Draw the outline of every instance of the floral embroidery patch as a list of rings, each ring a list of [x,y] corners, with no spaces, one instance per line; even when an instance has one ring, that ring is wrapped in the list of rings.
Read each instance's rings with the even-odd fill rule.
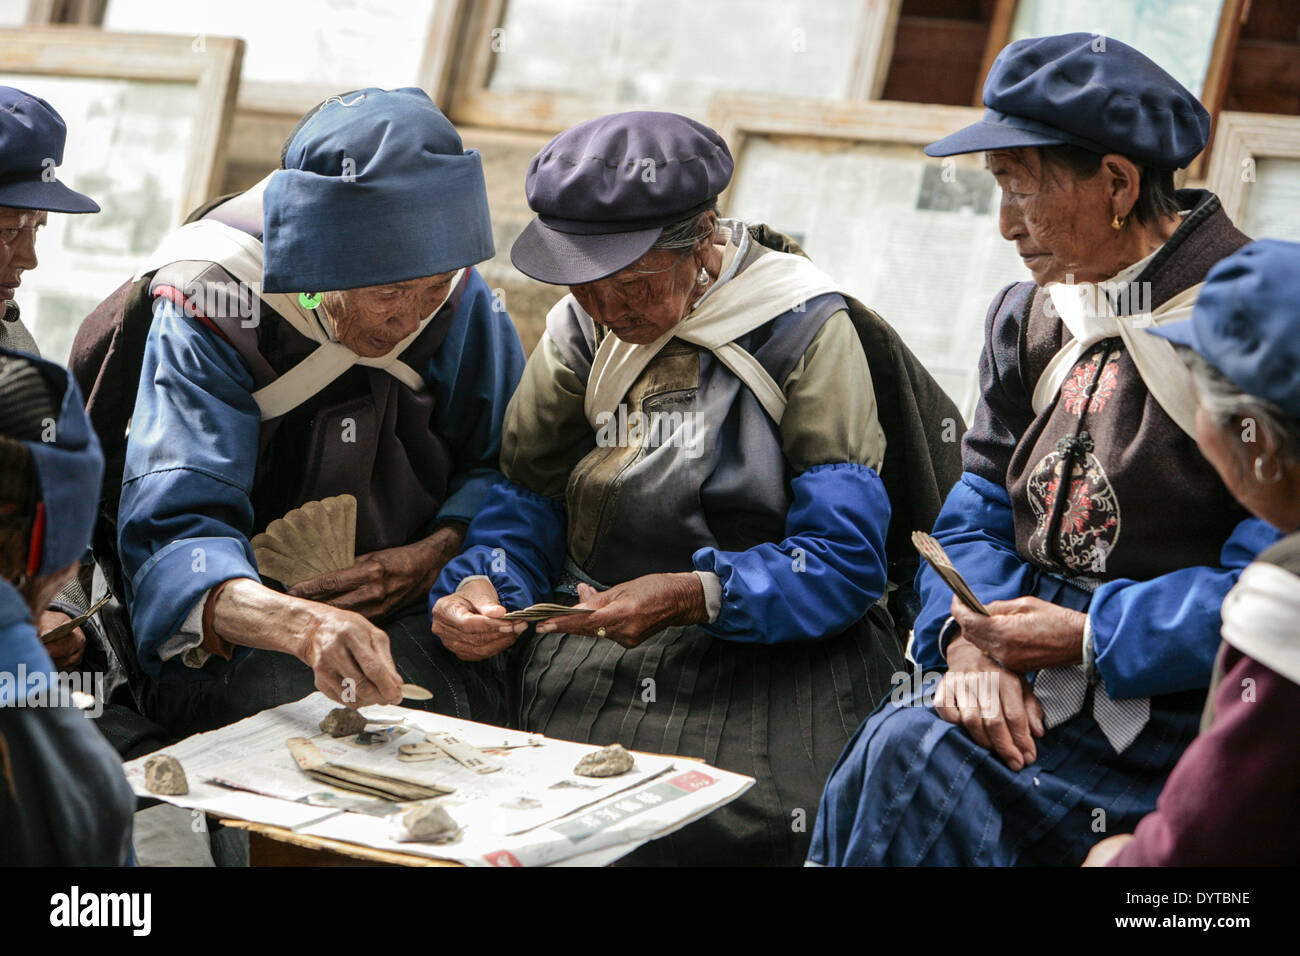
[[[1061,451],[1054,451],[1039,462],[1027,481],[1027,497],[1035,518],[1035,528],[1028,542],[1030,551],[1035,559],[1047,566],[1061,564],[1081,574],[1105,575],[1107,558],[1117,544],[1121,522],[1120,510],[1115,492],[1099,460],[1089,450],[1075,462],[1068,484],[1068,498],[1064,505],[1056,543],[1056,555],[1048,552],[1048,524],[1054,512],[1063,482],[1065,457]]]
[[[1082,416],[1084,412],[1095,413],[1102,410],[1116,387],[1118,376],[1117,364],[1114,358],[1107,361],[1094,388],[1089,401],[1089,387],[1097,373],[1097,362],[1095,358],[1076,365],[1061,387],[1061,401],[1066,409],[1077,416]]]

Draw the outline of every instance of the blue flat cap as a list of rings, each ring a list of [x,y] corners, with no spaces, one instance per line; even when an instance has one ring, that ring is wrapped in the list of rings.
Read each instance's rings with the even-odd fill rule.
[[[482,163],[478,150],[465,150],[457,132],[422,89],[406,88],[388,91],[370,88],[331,98],[301,124],[285,150],[283,168],[273,175],[263,197],[264,236],[263,289],[268,292],[317,292],[380,285],[451,272],[491,258],[494,250]]]
[[[0,206],[70,213],[98,212],[100,208],[94,200],[68,187],[54,178],[53,169],[62,163],[66,134],[66,125],[60,115],[45,100],[11,87],[0,86]]]
[[[934,156],[1038,146],[1073,144],[1101,154],[1119,153],[1144,166],[1172,169],[1184,167],[1205,148],[1210,129],[1210,115],[1193,95],[1147,56],[1117,40],[1085,32],[1014,41],[1002,50],[994,62],[984,86],[983,101],[987,108],[984,119],[924,148],[927,155]]]
[[[734,163],[725,142],[714,130],[685,116],[667,112],[635,111],[608,115],[579,124],[555,136],[532,160],[524,183],[528,202],[537,215],[511,247],[511,260],[520,271],[540,281],[560,285],[578,285],[602,279],[632,264],[649,250],[667,225],[709,209],[731,179]]]
[[[1247,394],[1269,401],[1294,417],[1300,418],[1300,244],[1270,239],[1253,242],[1212,267],[1197,298],[1191,319],[1150,328],[1149,332],[1191,348]]]

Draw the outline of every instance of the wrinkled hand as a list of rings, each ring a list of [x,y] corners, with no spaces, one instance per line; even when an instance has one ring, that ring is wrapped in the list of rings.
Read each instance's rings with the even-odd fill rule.
[[[666,627],[704,623],[707,618],[703,587],[697,574],[686,572],[644,575],[601,592],[581,582],[578,587],[579,608],[593,608],[595,613],[551,618],[539,623],[537,633],[562,632],[592,636],[602,636],[630,649]]]
[[[66,670],[74,667],[81,662],[87,641],[86,635],[81,627],[77,627],[67,634],[53,642],[45,645],[45,649],[59,670]],[[68,623],[72,618],[63,612],[55,610],[46,610],[41,614],[37,625],[39,633],[43,635],[59,626]]]
[[[326,573],[299,583],[287,591],[290,595],[316,601],[359,613],[372,620],[377,620],[424,597],[448,560],[459,551],[464,537],[464,528],[448,527],[421,541],[409,545],[373,552],[360,556],[350,568]]]
[[[478,579],[469,582],[458,590],[439,599],[432,608],[432,630],[441,640],[444,646],[461,660],[470,661],[482,660],[508,649],[525,629],[528,622],[501,620],[506,612],[493,585],[488,580]]]
[[[987,606],[991,616],[984,616],[968,609],[954,596],[950,612],[961,627],[961,636],[1013,672],[1022,673],[1053,667],[1081,663],[1086,614],[1027,596],[1007,601],[995,601]]]
[[[372,704],[397,704],[401,702],[401,678],[392,660],[387,634],[359,614],[324,604],[313,604],[306,613],[297,656],[311,667],[315,674],[315,686],[333,700],[354,709]]]
[[[1105,867],[1133,838],[1134,834],[1116,834],[1102,840],[1095,844],[1081,865],[1085,867]]]
[[[1021,675],[993,661],[972,643],[959,636],[948,645],[949,669],[936,689],[934,699],[936,713],[944,720],[961,724],[979,745],[994,752],[1015,772],[1036,759],[1035,737],[1044,736],[1042,707]]]

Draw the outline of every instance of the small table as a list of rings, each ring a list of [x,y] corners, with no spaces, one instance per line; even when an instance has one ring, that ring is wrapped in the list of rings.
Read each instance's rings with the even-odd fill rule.
[[[254,867],[307,866],[394,866],[417,867],[459,867],[464,865],[453,861],[366,847],[358,844],[299,833],[284,828],[238,819],[218,818],[221,826],[244,830],[249,833],[249,864]]]

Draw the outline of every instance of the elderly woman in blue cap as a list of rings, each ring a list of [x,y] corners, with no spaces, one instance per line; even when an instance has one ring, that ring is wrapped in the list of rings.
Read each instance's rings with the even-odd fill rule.
[[[65,368],[0,346],[0,756],[0,865],[120,865],[128,861],[134,800],[116,754],[97,729],[76,706],[75,685],[64,681],[37,635],[32,615],[45,607],[76,570],[89,541],[105,461],[82,406],[80,392]]]
[[[285,146],[280,169],[250,191],[212,203],[166,240],[141,273],[83,325],[75,363],[94,381],[89,403],[111,454],[125,454],[116,526],[118,555],[134,645],[119,640],[124,656],[137,658],[136,694],[143,711],[175,736],[217,726],[318,689],[347,706],[400,701],[403,680],[428,688],[434,709],[491,722],[504,719],[498,676],[491,668],[470,668],[429,642],[425,597],[445,562],[455,553],[497,471],[502,415],[524,365],[517,333],[473,265],[494,255],[481,161],[421,89],[366,89],[330,98],[302,119]],[[355,498],[355,541],[338,541],[319,523],[301,532],[361,557],[340,569],[337,555],[256,557],[250,540],[275,520],[309,502],[349,495]],[[115,369],[130,368],[130,338],[147,330],[134,409],[113,407]]]
[[[15,294],[24,273],[37,268],[36,233],[46,225],[49,213],[96,213],[100,208],[94,200],[67,187],[54,176],[54,170],[62,163],[67,127],[58,112],[45,100],[15,88],[0,86],[0,347],[40,356],[38,345],[22,321]],[[38,618],[38,629],[44,634],[81,615],[89,606],[84,582],[75,574]],[[46,649],[59,667],[73,667],[82,661],[87,642],[85,631],[79,626],[50,642]]]
[[[1173,342],[1190,365],[1199,401],[1196,420],[1199,446],[1238,501],[1285,536],[1251,562],[1227,596],[1222,609],[1222,640],[1206,714],[1208,725],[1181,757],[1159,798],[1157,810],[1141,820],[1134,834],[1111,836],[1097,845],[1086,863],[1131,866],[1295,865],[1300,862],[1300,831],[1293,818],[1300,799],[1300,641],[1300,387],[1300,244],[1266,240],[1250,244],[1213,268],[1197,300],[1192,319],[1149,330]]]
[[[506,476],[471,526],[464,554],[448,564],[432,593],[434,629],[446,646],[468,661],[514,653],[521,673],[519,721],[523,728],[569,739],[695,756],[758,781],[742,798],[636,855],[642,863],[798,863],[806,850],[808,818],[835,753],[902,667],[901,646],[889,610],[889,527],[930,519],[905,490],[932,489],[935,509],[956,473],[953,448],[906,430],[896,412],[912,409],[907,427],[958,415],[909,355],[903,368],[888,363],[906,352],[881,320],[844,296],[837,285],[772,231],[716,216],[716,199],[733,173],[730,152],[714,131],[681,115],[633,112],[601,117],[561,133],[535,156],[526,179],[529,203],[538,214],[511,250],[521,272],[570,290],[555,306],[507,413],[501,463]],[[552,597],[588,612],[547,619],[521,640],[524,624],[501,620],[505,613]]]
[[[968,610],[928,567],[919,577],[924,607],[916,623],[912,654],[927,674],[921,692],[884,704],[862,727],[826,784],[809,861],[822,864],[1078,864],[1101,833],[1130,828],[1152,808],[1165,778],[1194,736],[1218,641],[1220,604],[1244,566],[1278,534],[1240,505],[1196,447],[1194,390],[1171,345],[1142,332],[1144,325],[1185,317],[1210,267],[1247,243],[1209,192],[1173,189],[1173,174],[1205,147],[1210,118],[1192,95],[1138,50],[1106,37],[1073,34],[1016,41],[1000,53],[985,84],[985,119],[927,148],[930,156],[982,151],[1001,189],[1000,233],[1016,246],[1035,281],[1008,286],[989,309],[981,365],[981,400],[963,445],[964,473],[945,503],[933,532],[990,614]]]

